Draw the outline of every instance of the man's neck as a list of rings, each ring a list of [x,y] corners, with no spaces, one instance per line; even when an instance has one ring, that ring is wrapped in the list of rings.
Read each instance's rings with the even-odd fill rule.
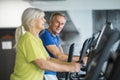
[[[48,29],[49,31],[54,37],[58,35],[57,34],[53,34],[55,33],[49,28]]]

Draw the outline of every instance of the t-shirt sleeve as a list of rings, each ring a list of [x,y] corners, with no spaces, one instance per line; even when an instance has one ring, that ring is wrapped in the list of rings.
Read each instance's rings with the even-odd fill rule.
[[[40,36],[40,37],[42,41],[44,44],[44,46],[50,45],[54,45],[55,43],[55,42],[52,38],[50,34],[46,32],[45,32],[41,35]]]

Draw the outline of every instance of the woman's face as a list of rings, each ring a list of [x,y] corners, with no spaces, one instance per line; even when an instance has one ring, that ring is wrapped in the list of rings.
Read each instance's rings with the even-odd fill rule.
[[[36,20],[35,24],[36,28],[40,30],[40,31],[46,28],[44,26],[46,21],[44,17],[42,18],[36,18]]]

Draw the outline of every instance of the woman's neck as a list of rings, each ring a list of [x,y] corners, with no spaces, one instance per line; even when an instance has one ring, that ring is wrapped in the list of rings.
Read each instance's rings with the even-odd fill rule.
[[[30,32],[34,35],[32,36],[39,37],[39,33],[40,31],[36,29],[33,28],[32,30],[31,28]]]

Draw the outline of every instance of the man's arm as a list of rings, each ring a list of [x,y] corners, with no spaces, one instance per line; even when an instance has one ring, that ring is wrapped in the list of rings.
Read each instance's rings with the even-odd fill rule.
[[[65,54],[63,51],[62,46],[59,47],[61,48],[56,47],[56,45],[49,45],[45,47],[58,59],[63,61],[67,61],[68,59],[68,54]],[[78,61],[79,60],[79,56],[73,56],[73,61]]]
[[[54,58],[56,58],[63,61],[67,61],[68,57],[68,56],[64,54],[62,48],[61,47],[59,48],[55,45],[49,45],[45,47],[56,57]]]
[[[59,48],[60,52],[64,54],[64,52],[62,46],[60,44]]]

